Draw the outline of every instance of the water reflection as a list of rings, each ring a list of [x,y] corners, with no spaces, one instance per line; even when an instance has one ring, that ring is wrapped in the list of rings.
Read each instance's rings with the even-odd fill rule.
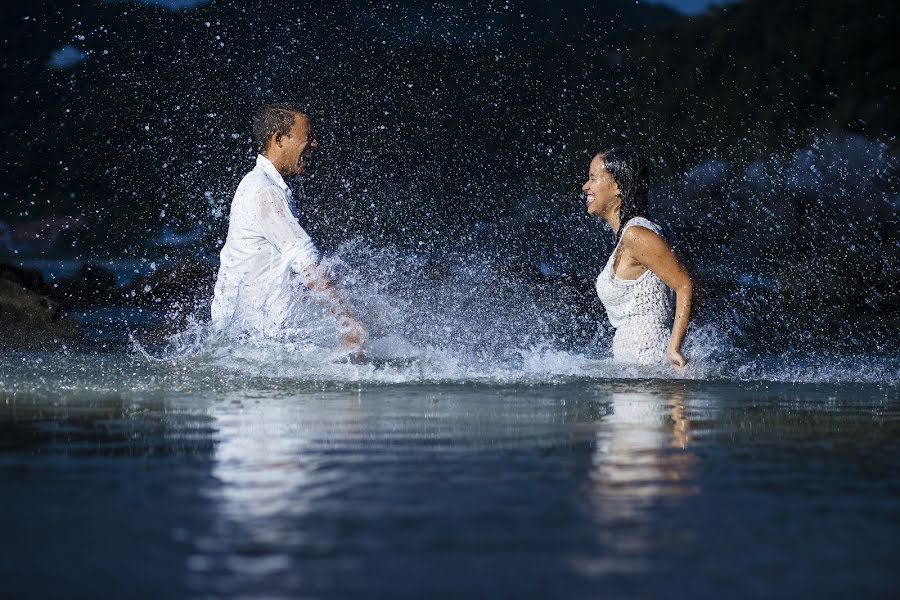
[[[446,547],[477,554],[518,548],[517,540],[540,540],[551,526],[586,558],[575,561],[577,575],[645,571],[655,552],[674,537],[685,537],[675,528],[662,533],[657,522],[661,505],[681,502],[695,492],[695,455],[683,388],[645,387],[600,389],[575,403],[567,390],[512,390],[490,395],[453,390],[430,396],[421,390],[318,393],[299,395],[268,393],[249,398],[246,392],[230,394],[208,408],[218,431],[209,493],[215,507],[214,525],[197,540],[188,563],[195,589],[235,594],[278,581],[280,588],[299,592],[343,585],[329,579],[343,573],[361,578],[362,560],[433,568]],[[588,522],[577,508],[586,498],[591,509]],[[562,515],[547,510],[548,505],[560,508]]]
[[[692,430],[685,403],[685,394],[683,388],[621,390],[612,392],[608,415],[598,423],[590,477],[589,494],[596,524],[596,533],[602,547],[615,550],[611,553],[576,561],[576,569],[587,574],[648,570],[650,558],[671,543],[681,543],[690,537],[689,532],[661,523],[659,515],[661,506],[674,506],[696,493],[696,456],[692,451]]]
[[[72,398],[64,394],[49,398],[34,394],[0,394],[0,454],[10,454],[9,460],[20,461],[26,456],[63,456],[82,459],[97,457],[135,458],[140,457],[204,457],[212,452],[209,417],[185,411],[182,407],[158,398],[143,398],[140,402],[118,395],[89,395],[85,398]]]
[[[208,493],[215,506],[214,525],[195,544],[196,552],[187,560],[193,586],[204,591],[215,590],[224,593],[265,589],[268,582],[277,582],[277,589],[304,589],[301,573],[295,568],[297,558],[327,555],[334,545],[315,523],[317,516],[321,517],[323,499],[340,491],[344,478],[340,465],[327,461],[328,434],[343,438],[356,430],[359,414],[345,397],[330,405],[317,395],[288,398],[276,393],[247,394],[243,391],[229,394],[209,408],[219,430],[211,474],[215,482]]]
[[[24,516],[10,521],[3,534],[14,554],[0,568],[13,597],[53,596],[54,590],[69,589],[78,597],[126,597],[136,589],[148,597],[279,597],[428,596],[440,589],[446,596],[655,597],[666,595],[675,576],[682,594],[720,595],[758,581],[752,575],[764,559],[790,577],[789,592],[852,590],[867,581],[875,592],[896,589],[896,569],[892,570],[900,455],[900,413],[896,389],[659,382],[578,383],[541,386],[373,386],[361,391],[282,381],[233,381],[207,394],[187,394],[166,380],[167,392],[0,394],[0,492],[2,514]],[[818,578],[823,569],[795,558],[810,556],[831,573],[848,573],[836,585]],[[698,564],[718,574],[698,582],[679,578]],[[108,567],[104,577],[84,576],[100,562]],[[841,572],[844,556],[865,557]]]

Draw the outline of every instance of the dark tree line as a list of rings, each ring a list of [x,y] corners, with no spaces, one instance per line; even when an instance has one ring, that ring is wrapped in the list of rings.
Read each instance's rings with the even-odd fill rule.
[[[3,93],[10,108],[3,113],[2,218],[13,222],[55,213],[81,215],[92,227],[77,240],[85,250],[139,251],[140,242],[166,224],[186,229],[198,222],[209,223],[211,245],[222,232],[221,210],[252,157],[247,123],[261,100],[287,97],[307,104],[315,116],[322,145],[305,188],[321,237],[341,240],[360,232],[397,242],[459,233],[475,221],[503,219],[527,195],[562,196],[576,193],[588,154],[611,143],[637,144],[651,156],[657,182],[713,157],[739,164],[806,145],[813,135],[826,132],[860,132],[893,145],[898,128],[897,4],[886,0],[772,2],[749,0],[690,20],[661,7],[621,1],[595,11],[571,1],[549,11],[541,2],[512,3],[512,11],[466,11],[464,2],[434,14],[413,3],[389,12],[358,2],[337,3],[326,9],[272,0],[241,2],[216,1],[182,13],[128,3],[42,2],[4,9]],[[53,50],[69,43],[88,53],[86,60],[67,69],[52,69],[45,63]]]

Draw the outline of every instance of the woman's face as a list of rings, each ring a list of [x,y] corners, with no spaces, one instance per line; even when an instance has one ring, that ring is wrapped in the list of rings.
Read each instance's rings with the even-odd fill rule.
[[[616,183],[605,167],[602,158],[599,154],[590,162],[589,177],[581,188],[586,195],[586,209],[589,214],[601,218],[610,213],[610,211],[618,209],[620,204],[619,190]]]

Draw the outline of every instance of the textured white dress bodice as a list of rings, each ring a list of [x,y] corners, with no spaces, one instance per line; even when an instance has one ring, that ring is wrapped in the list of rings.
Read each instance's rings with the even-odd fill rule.
[[[655,364],[665,360],[665,352],[671,332],[673,309],[672,291],[649,269],[635,280],[619,279],[614,272],[615,258],[626,229],[635,226],[644,227],[662,236],[660,227],[647,219],[635,216],[625,224],[622,233],[605,266],[596,281],[596,291],[607,312],[610,322],[615,329],[612,347],[614,359],[626,362],[644,364]]]

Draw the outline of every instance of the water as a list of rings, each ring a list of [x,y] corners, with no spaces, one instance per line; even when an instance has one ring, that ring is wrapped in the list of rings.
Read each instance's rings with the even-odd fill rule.
[[[7,518],[0,572],[3,597],[53,597],[63,590],[75,597],[219,597],[476,596],[603,597],[829,595],[896,596],[900,469],[900,365],[892,322],[873,318],[878,337],[852,326],[848,337],[821,329],[836,320],[807,306],[791,307],[745,289],[719,296],[694,318],[684,351],[691,361],[685,370],[623,366],[608,359],[611,332],[591,291],[561,276],[532,277],[483,247],[431,252],[377,248],[356,240],[340,247],[323,262],[369,329],[369,363],[353,365],[337,347],[336,323],[296,281],[291,334],[281,339],[224,338],[206,325],[209,297],[131,306],[87,306],[73,314],[85,326],[86,342],[51,353],[0,354],[0,509]],[[803,336],[784,336],[785,323],[793,322]]]
[[[874,56],[888,20],[856,10],[851,21],[817,19],[817,36],[831,47],[829,77],[804,83],[809,10],[787,15],[766,59],[727,50],[718,69],[715,50],[650,53],[655,40],[711,39],[759,21],[751,8],[679,25],[640,2],[632,18],[618,6],[586,20],[531,7],[422,11],[411,31],[408,7],[367,11],[339,3],[327,7],[187,1],[152,3],[201,9],[174,14],[124,3],[35,8],[13,19],[22,48],[9,61],[20,115],[10,120],[16,182],[8,182],[5,245],[18,266],[39,271],[85,329],[85,340],[54,353],[0,354],[0,597],[180,597],[513,596],[566,597],[897,596],[900,371],[898,294],[900,177],[886,88],[839,75],[860,56]],[[335,322],[302,292],[290,340],[223,339],[205,326],[211,290],[196,267],[220,250],[234,187],[253,159],[246,129],[258,104],[276,97],[308,102],[322,142],[307,178],[297,184],[301,220],[328,256],[325,263],[369,330],[368,364],[351,364],[338,350]],[[612,333],[590,285],[611,250],[611,233],[584,214],[578,192],[590,157],[600,148],[627,142],[647,152],[653,166],[652,214],[698,280],[697,308],[685,346],[688,369],[624,367],[607,358]],[[12,230],[57,214],[76,216],[86,229],[23,242]],[[56,139],[53,186],[47,187],[46,143]],[[889,81],[877,59],[865,78]],[[127,123],[130,154],[114,147]],[[785,63],[785,81],[771,78],[771,63]],[[871,32],[862,45],[842,30]],[[660,37],[637,24],[661,23]]]
[[[766,381],[617,379],[535,371],[517,378],[459,378],[439,383],[415,382],[404,366],[336,365],[328,377],[300,377],[288,368],[264,373],[253,363],[217,364],[211,355],[149,361],[136,352],[100,354],[3,354],[0,392],[0,508],[6,517],[0,574],[6,598],[48,597],[64,588],[71,597],[216,597],[477,596],[602,597],[828,595],[895,596],[900,580],[895,544],[900,534],[900,397],[896,380],[840,382],[796,383]],[[797,372],[782,360],[783,376]]]

